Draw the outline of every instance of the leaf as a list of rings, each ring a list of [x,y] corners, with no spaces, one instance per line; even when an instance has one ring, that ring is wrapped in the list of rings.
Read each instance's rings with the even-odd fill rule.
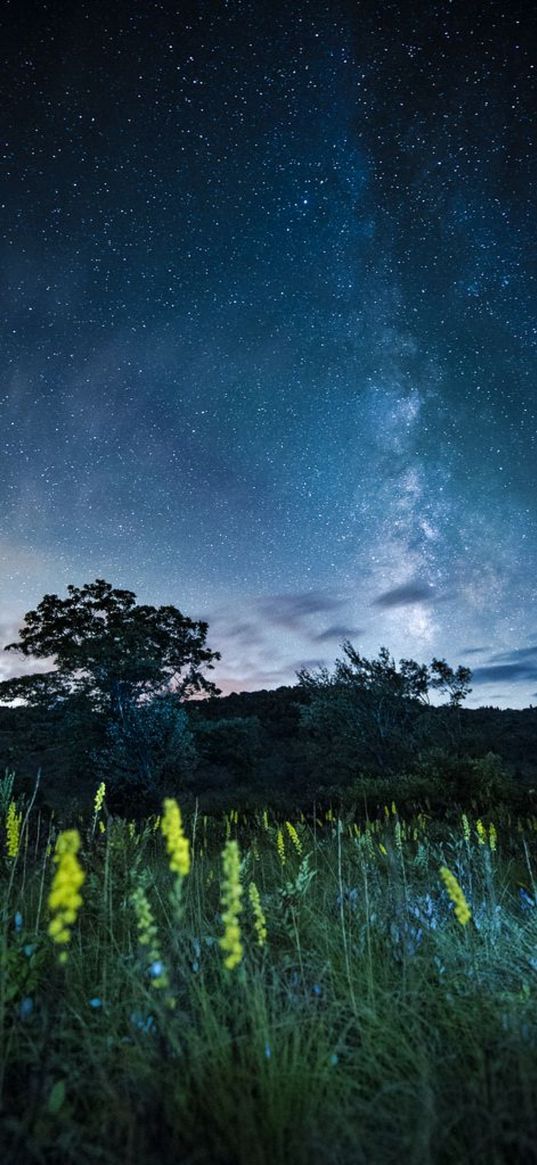
[[[64,1102],[66,1090],[64,1081],[59,1079],[53,1086],[49,1095],[47,1107],[48,1112],[53,1115],[57,1114],[60,1110]]]

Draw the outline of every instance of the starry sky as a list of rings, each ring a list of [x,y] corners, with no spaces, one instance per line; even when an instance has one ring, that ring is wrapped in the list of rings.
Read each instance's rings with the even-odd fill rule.
[[[295,683],[298,667],[332,666],[346,638],[369,657],[384,643],[393,654],[428,662],[436,655],[473,668],[473,691],[466,706],[524,707],[537,698],[537,534],[534,76],[535,15],[525,0],[415,0],[321,0],[76,1],[5,0],[0,41],[2,76],[1,286],[2,290],[1,482],[2,645],[14,639],[24,614],[44,597],[101,577],[135,592],[139,602],[175,605],[191,618],[208,620],[207,645],[223,654],[211,677],[225,693]],[[1,677],[45,669],[10,652],[0,657]]]

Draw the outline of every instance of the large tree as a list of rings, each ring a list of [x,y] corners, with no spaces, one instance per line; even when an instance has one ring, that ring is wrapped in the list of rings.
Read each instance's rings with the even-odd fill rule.
[[[136,594],[128,590],[115,589],[102,578],[80,587],[67,586],[68,598],[62,599],[54,594],[46,594],[38,607],[25,615],[19,641],[7,645],[5,650],[19,652],[26,657],[53,659],[56,668],[48,672],[6,680],[0,686],[0,699],[7,700],[21,698],[28,703],[53,706],[80,696],[86,699],[94,710],[118,720],[122,720],[127,709],[172,691],[179,701],[200,690],[217,696],[220,690],[201,673],[201,668],[213,669],[213,661],[221,658],[220,653],[210,651],[205,645],[208,623],[189,619],[173,606],[136,605]]]
[[[323,667],[316,675],[303,668],[296,673],[301,687],[309,693],[309,703],[301,709],[301,725],[309,731],[314,754],[321,763],[343,776],[355,773],[360,764],[384,772],[399,770],[431,743],[435,722],[429,706],[429,686],[448,693],[450,698],[450,709],[458,709],[469,688],[470,670],[460,666],[456,672],[443,660],[434,659],[430,668],[411,659],[400,659],[398,668],[386,647],[381,647],[378,658],[370,660],[360,654],[348,640],[343,645],[346,660],[337,659],[333,676]]]

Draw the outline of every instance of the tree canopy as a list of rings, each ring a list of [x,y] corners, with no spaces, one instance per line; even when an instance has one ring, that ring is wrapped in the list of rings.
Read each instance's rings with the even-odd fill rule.
[[[46,594],[37,608],[25,614],[19,641],[6,645],[5,650],[19,652],[26,657],[54,659],[55,669],[50,672],[10,679],[0,684],[0,696],[5,700],[21,698],[27,702],[53,705],[80,693],[88,697],[95,709],[121,716],[125,706],[172,692],[181,700],[196,692],[218,695],[220,690],[202,674],[201,668],[213,669],[213,661],[222,657],[206,648],[207,622],[191,620],[173,606],[136,605],[136,594],[128,590],[116,589],[102,578],[79,588],[69,584],[67,598],[61,599],[55,594]]]

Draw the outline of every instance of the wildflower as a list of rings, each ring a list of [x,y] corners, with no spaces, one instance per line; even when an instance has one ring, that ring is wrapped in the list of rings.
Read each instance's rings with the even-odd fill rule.
[[[379,849],[381,853],[385,856],[387,855],[387,850],[385,846],[381,843],[379,843]]]
[[[271,1049],[270,1045],[267,1041],[265,1044],[264,1050],[264,1054],[266,1059],[270,1059],[271,1057]]]
[[[102,1007],[102,1000],[98,997],[93,997],[88,1001],[89,1005],[92,1009],[97,1010]]]
[[[53,916],[49,924],[48,933],[55,943],[63,945],[70,941],[72,925],[76,922],[78,911],[83,901],[79,891],[85,880],[85,875],[78,861],[77,855],[81,844],[78,830],[73,829],[61,832],[57,839],[53,859],[57,867],[48,900],[48,906]],[[64,964],[67,960],[67,951],[63,950],[59,955],[59,961]]]
[[[467,815],[462,813],[461,821],[464,839],[468,846],[470,842],[471,835],[470,826]]]
[[[167,987],[169,982],[161,957],[158,942],[158,931],[148,899],[142,887],[138,885],[130,897],[137,917],[138,940],[141,946],[148,948],[147,954],[149,963],[148,972],[156,988]]]
[[[454,904],[455,908],[455,915],[462,926],[466,925],[471,918],[471,911],[463,892],[456,878],[447,867],[441,866],[439,872],[450,898]]]
[[[19,852],[20,840],[20,830],[22,818],[22,813],[17,813],[15,801],[11,801],[8,808],[5,822],[6,834],[7,854],[8,858],[16,858]]]
[[[129,821],[128,824],[128,828],[129,838],[134,839],[136,834],[136,830],[135,823],[134,821]]]
[[[263,946],[266,940],[267,936],[266,919],[261,904],[259,891],[254,881],[249,884],[249,897],[254,917],[254,924],[257,936],[257,942],[259,946]]]
[[[104,821],[100,820],[99,820],[98,824],[100,833],[103,834],[106,832],[106,826]]]
[[[401,826],[399,821],[396,821],[394,832],[395,836],[395,844],[398,850],[402,853],[402,835]]]
[[[97,817],[102,808],[104,802],[106,789],[105,783],[103,780],[98,787],[95,797],[94,802],[94,813],[95,817]]]
[[[519,893],[520,903],[523,909],[527,909],[535,906],[536,904],[535,900],[529,893],[525,887],[521,886],[519,888]]]
[[[285,851],[285,847],[283,835],[281,828],[279,828],[277,832],[276,844],[282,867],[285,865],[286,857]]]
[[[493,823],[490,823],[489,828],[489,845],[492,852],[496,852],[497,842],[497,832]]]
[[[478,819],[476,823],[476,833],[478,838],[478,842],[480,846],[486,845],[487,839],[487,835],[486,830],[481,819]]]
[[[153,1015],[148,1015],[146,1019],[144,1019],[143,1015],[136,1011],[130,1013],[130,1019],[133,1026],[147,1034],[148,1033],[155,1033],[157,1029]]]
[[[16,911],[14,917],[14,925],[16,933],[18,933],[22,930],[23,926],[23,918],[22,914],[18,911]]]
[[[291,822],[287,821],[285,823],[287,831],[292,842],[295,848],[300,855],[302,851],[302,844],[299,837],[296,829]]]
[[[166,840],[170,869],[181,876],[186,876],[190,869],[190,862],[189,841],[186,837],[183,830],[181,812],[177,803],[174,799],[166,798],[163,803],[164,812],[161,823],[161,831]]]
[[[268,813],[267,809],[264,809],[262,819],[263,826],[266,831],[268,831],[269,827],[268,818]]]
[[[21,1001],[19,1005],[19,1016],[23,1021],[28,1019],[33,1014],[34,1004],[32,997],[26,996]]]
[[[219,940],[221,949],[227,954],[223,965],[228,969],[232,969],[242,960],[243,950],[238,918],[242,908],[241,904],[242,888],[240,881],[240,857],[238,843],[234,840],[228,840],[225,845],[223,853],[224,880],[222,891],[222,903],[223,909],[222,918],[225,928],[224,936]]]
[[[394,801],[392,801],[391,806],[391,811],[394,816],[397,814],[397,809]]]

